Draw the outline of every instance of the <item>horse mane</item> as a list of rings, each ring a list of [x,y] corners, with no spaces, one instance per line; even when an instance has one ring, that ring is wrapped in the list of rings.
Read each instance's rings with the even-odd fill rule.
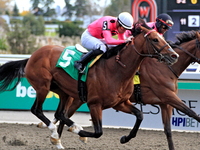
[[[192,30],[193,31],[184,32],[177,34],[176,35],[177,42],[176,40],[175,44],[178,45],[179,45],[186,42],[190,41],[196,38],[196,31]]]
[[[131,32],[134,37],[140,34],[141,32],[142,34],[142,31],[140,27],[141,26],[142,26],[150,30],[152,30],[152,28],[147,25],[143,19],[139,18],[139,20],[135,23],[134,24],[133,29],[131,29]]]
[[[117,55],[117,53],[123,49],[123,47],[128,43],[126,42],[127,43],[123,43],[121,44],[116,46],[109,49],[104,53],[102,57],[107,59],[113,56]]]
[[[172,48],[176,48],[181,45],[181,44],[192,40],[196,38],[196,31],[192,30],[192,31],[185,32],[185,31],[181,33],[177,34],[176,33],[176,37],[177,41],[175,42],[171,41],[167,41],[167,42]]]

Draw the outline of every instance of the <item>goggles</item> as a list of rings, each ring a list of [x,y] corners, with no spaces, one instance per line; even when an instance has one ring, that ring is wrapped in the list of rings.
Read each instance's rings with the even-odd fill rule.
[[[166,25],[162,25],[162,27],[161,25],[162,29],[167,29],[168,31],[169,27]]]
[[[174,23],[172,23],[174,22],[170,20],[166,20],[166,22],[161,19],[157,19],[164,24],[166,26],[168,26],[168,28],[171,28]],[[163,27],[163,29],[164,29],[164,28]],[[167,29],[167,28],[166,27],[166,29]]]

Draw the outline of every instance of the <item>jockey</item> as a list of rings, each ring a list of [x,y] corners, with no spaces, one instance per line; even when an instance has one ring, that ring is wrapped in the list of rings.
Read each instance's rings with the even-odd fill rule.
[[[165,13],[161,13],[163,14],[158,15],[157,19],[156,17],[156,22],[148,22],[147,25],[152,28],[158,32],[159,32],[159,34],[163,36],[163,35],[169,28],[170,30],[173,25],[174,24],[171,17],[167,14]]]
[[[73,65],[82,73],[84,72],[84,67],[87,63],[98,55],[106,52],[107,48],[105,44],[109,47],[109,46],[118,45],[126,42],[124,38],[124,34],[126,30],[132,29],[133,23],[133,17],[127,12],[121,12],[117,18],[115,17],[109,16],[105,16],[91,23],[88,27],[83,33],[81,37],[81,42],[83,46],[84,47],[89,50],[91,50],[78,61]],[[115,35],[118,35],[118,39],[113,39],[115,38],[111,37]]]
[[[162,37],[163,35],[169,28],[170,30],[173,25],[174,24],[171,17],[167,14],[165,13],[161,13],[163,14],[158,15],[157,19],[156,17],[156,22],[147,22],[146,24],[150,27],[157,31]],[[125,34],[126,37],[129,37],[131,35],[131,31],[129,30],[127,30]]]

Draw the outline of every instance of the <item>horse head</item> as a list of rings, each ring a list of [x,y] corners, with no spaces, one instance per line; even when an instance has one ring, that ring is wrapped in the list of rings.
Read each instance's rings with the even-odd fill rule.
[[[169,42],[169,43],[180,56],[179,61],[178,59],[177,63],[170,67],[169,65],[170,70],[174,73],[177,78],[181,75],[181,73],[190,65],[188,64],[194,63],[196,62],[200,64],[200,36],[199,32],[194,31],[192,30],[193,31],[184,32],[177,34],[176,37],[177,41],[175,43],[171,42]]]
[[[181,55],[185,55],[180,57],[183,57],[185,59],[185,63],[187,58],[189,63],[196,62],[200,64],[200,35],[198,31],[191,30],[193,31],[183,32],[181,33],[176,35],[176,38],[179,40],[177,41],[172,45],[175,47],[181,50],[182,52],[183,53],[179,52],[180,54]],[[188,57],[189,56],[191,57]]]
[[[198,31],[196,31],[196,43],[194,57],[195,55],[194,62],[196,62],[200,64],[200,35]]]
[[[179,56],[171,47],[159,33],[148,26],[143,19],[139,19],[137,23],[134,26],[133,31],[132,29],[132,34],[135,38],[135,43],[136,43],[137,43],[137,48],[136,46],[136,44],[135,45],[137,53],[141,55],[141,56],[145,56],[157,58],[160,62],[163,62],[167,64],[167,65],[171,65],[177,62]],[[140,48],[143,49],[143,54],[138,53],[137,49],[138,48]],[[145,34],[139,34],[143,32]],[[142,44],[145,42],[146,40],[146,44]],[[138,43],[141,43],[141,44],[138,45]]]

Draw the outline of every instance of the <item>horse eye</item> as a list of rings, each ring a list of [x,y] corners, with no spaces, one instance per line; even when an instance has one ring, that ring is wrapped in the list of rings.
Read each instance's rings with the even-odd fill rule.
[[[153,42],[158,42],[158,39],[156,38],[157,39],[153,39]]]

